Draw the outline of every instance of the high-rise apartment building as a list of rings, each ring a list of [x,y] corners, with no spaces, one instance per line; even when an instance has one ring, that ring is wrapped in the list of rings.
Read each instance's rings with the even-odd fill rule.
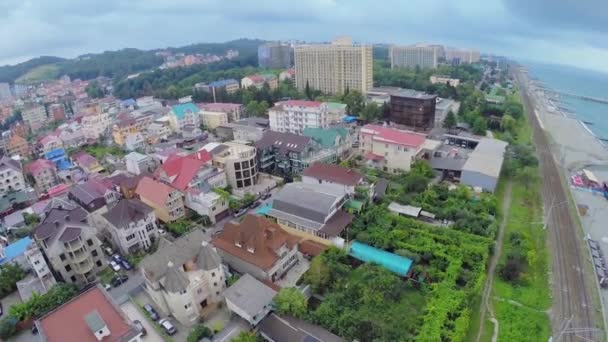
[[[337,123],[346,114],[346,105],[335,103],[323,103],[314,101],[298,100],[289,100],[275,103],[275,106],[269,109],[269,121],[271,130],[284,133],[303,134],[305,128],[326,128],[331,124]]]
[[[391,68],[413,68],[417,67],[424,68],[436,68],[439,52],[438,46],[417,45],[413,46],[391,46],[390,51]]]
[[[451,49],[446,49],[445,54],[446,61],[449,63],[458,64],[467,64],[476,63],[480,61],[480,53],[478,50],[468,49],[459,49],[449,48]]]
[[[41,105],[31,105],[25,107],[22,112],[22,117],[25,122],[29,125],[32,131],[36,131],[46,124],[48,120],[45,107]]]
[[[304,90],[307,83],[311,89],[315,89],[327,94],[343,94],[347,89],[354,90],[364,93],[373,86],[373,69],[372,46],[364,45],[353,45],[351,39],[342,38],[329,44],[296,46],[295,53],[296,86],[300,90]]]
[[[264,68],[268,68],[285,69],[291,67],[292,63],[292,55],[293,55],[291,46],[282,44],[278,42],[264,44],[258,47],[258,59],[259,67]]]
[[[7,83],[0,83],[0,101],[3,100],[10,99],[12,96],[10,88],[10,85]]]

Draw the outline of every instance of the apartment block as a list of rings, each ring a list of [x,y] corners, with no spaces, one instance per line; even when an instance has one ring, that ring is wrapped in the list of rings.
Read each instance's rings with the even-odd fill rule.
[[[430,46],[414,45],[416,46],[391,46],[389,53],[391,62],[391,68],[413,68],[417,67],[422,68],[431,68],[433,69],[437,67],[438,57],[438,51],[436,47]]]
[[[296,46],[295,53],[296,86],[301,91],[305,90],[307,83],[311,89],[315,89],[327,94],[344,94],[347,89],[354,90],[364,93],[373,86],[373,68],[372,47],[367,45],[353,45],[351,40],[343,39],[329,44]]]
[[[227,180],[229,185],[236,189],[248,187],[257,184],[258,178],[258,171],[256,157],[256,148],[254,147],[235,142],[227,142],[220,145],[216,152],[212,152],[213,156],[213,165],[217,167],[225,170]]]
[[[258,63],[259,67],[264,68],[274,69],[285,68],[289,68],[292,64],[292,58],[293,50],[291,46],[277,42],[273,42],[264,44],[258,47]]]

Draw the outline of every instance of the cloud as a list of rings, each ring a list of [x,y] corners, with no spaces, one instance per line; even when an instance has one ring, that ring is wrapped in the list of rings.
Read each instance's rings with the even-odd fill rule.
[[[431,0],[419,1],[387,0],[381,2],[366,0],[315,0],[303,1],[269,0],[262,1],[226,0],[87,0],[2,0],[0,4],[0,35],[12,38],[0,40],[0,64],[22,60],[40,55],[56,55],[71,57],[84,53],[131,47],[149,49],[203,42],[216,42],[245,37],[268,39],[296,39],[312,41],[327,41],[338,35],[351,35],[358,41],[373,43],[379,42],[405,44],[420,42],[433,42],[447,45],[478,48],[482,51],[565,64],[578,64],[588,68],[607,69],[604,57],[608,48],[606,36],[608,25],[604,19],[608,9],[608,2],[601,0],[554,1],[548,0],[485,0],[481,6],[479,0]]]

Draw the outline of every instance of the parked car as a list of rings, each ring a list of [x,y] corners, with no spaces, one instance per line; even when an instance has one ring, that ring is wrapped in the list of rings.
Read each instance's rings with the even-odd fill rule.
[[[121,266],[126,270],[131,270],[133,268],[131,264],[126,260],[123,259],[120,263]]]
[[[168,335],[172,336],[173,335],[178,331],[168,319],[163,319],[159,321],[160,326],[161,325]]]
[[[159,228],[158,231],[159,235],[160,235],[162,236],[166,234],[166,230],[162,229]]]
[[[245,209],[240,209],[234,213],[233,216],[236,218],[240,217],[246,214],[247,212],[247,210]]]
[[[261,203],[260,201],[255,201],[255,202],[251,204],[250,208],[253,208],[251,209],[259,207]]]
[[[111,260],[109,264],[110,264],[110,266],[115,272],[119,272],[121,270],[121,266],[116,261],[112,260]]]
[[[261,198],[264,200],[265,200],[271,197],[273,195],[270,193],[267,193],[263,194]]]
[[[123,260],[121,256],[119,254],[115,254],[113,255],[112,256],[112,260],[116,261],[115,262],[119,263]]]
[[[150,317],[153,321],[157,321],[160,318],[158,312],[149,304],[145,304],[143,307],[146,312]]]
[[[134,320],[133,323],[135,327],[142,335],[142,336],[146,336],[147,334],[147,332],[145,328],[141,322],[142,321],[136,320]]]
[[[111,282],[114,287],[117,287],[124,283],[128,281],[128,276],[124,275],[120,275],[113,278]]]
[[[112,290],[110,289],[112,288],[110,284],[104,284],[103,286],[106,291]]]
[[[104,253],[109,256],[112,256],[114,254],[114,250],[113,252],[112,248],[106,246],[104,249]]]

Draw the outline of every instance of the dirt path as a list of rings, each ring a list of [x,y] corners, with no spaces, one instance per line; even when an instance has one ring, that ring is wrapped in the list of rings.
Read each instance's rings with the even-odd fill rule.
[[[480,315],[480,323],[476,339],[476,342],[480,342],[481,336],[484,329],[486,309],[489,313],[490,319],[494,324],[494,330],[492,340],[493,342],[497,341],[498,335],[498,322],[495,318],[492,303],[490,299],[490,295],[492,291],[493,280],[497,264],[500,257],[502,248],[505,228],[508,221],[510,208],[512,197],[512,182],[508,180],[506,187],[503,200],[502,213],[502,220],[499,227],[496,242],[496,247],[492,256],[487,273],[487,277],[482,296],[482,301],[480,305],[481,314]]]

